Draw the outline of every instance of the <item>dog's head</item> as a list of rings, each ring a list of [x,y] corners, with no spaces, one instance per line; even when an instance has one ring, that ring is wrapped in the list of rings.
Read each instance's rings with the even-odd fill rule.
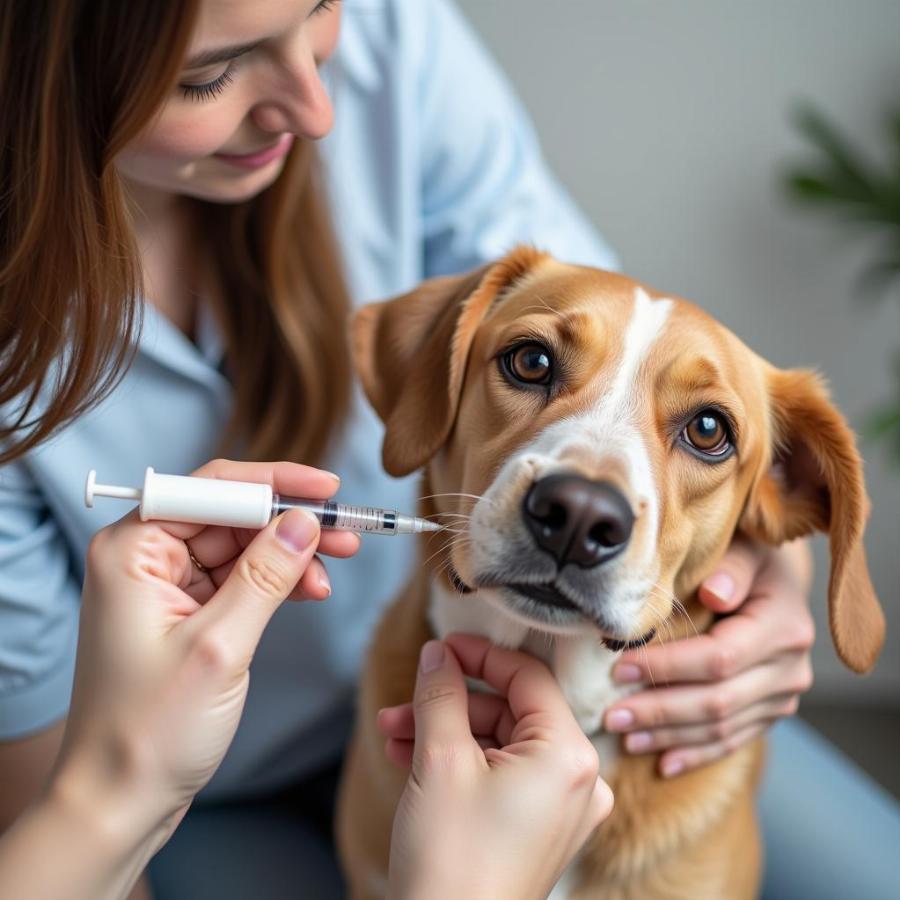
[[[432,279],[405,296],[361,309],[354,321],[354,356],[367,396],[387,427],[382,458],[389,473],[401,476],[427,465],[429,491],[438,496],[431,508],[458,537],[438,553],[445,575],[460,590],[477,589],[509,615],[540,630],[567,634],[591,627],[613,648],[647,639],[673,611],[674,596],[693,591],[722,555],[737,531],[774,544],[819,530],[829,533],[831,550],[830,625],[839,656],[856,672],[871,668],[880,650],[885,623],[867,573],[862,537],[868,504],[854,438],[813,372],[780,370],[763,361],[720,324],[684,300],[663,297],[626,277],[561,263],[530,248],[519,248],[500,261],[464,276]]]

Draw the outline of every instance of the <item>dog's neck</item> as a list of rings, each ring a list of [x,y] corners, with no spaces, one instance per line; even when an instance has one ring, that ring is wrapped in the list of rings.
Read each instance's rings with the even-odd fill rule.
[[[580,635],[556,635],[536,630],[500,611],[491,590],[482,589],[465,595],[449,588],[437,579],[431,576],[428,607],[428,623],[437,638],[456,632],[481,635],[500,646],[523,650],[543,660],[554,674],[579,724],[588,736],[596,737],[602,732],[602,719],[607,708],[635,688],[616,684],[612,679],[611,669],[622,651],[610,651],[591,632]]]

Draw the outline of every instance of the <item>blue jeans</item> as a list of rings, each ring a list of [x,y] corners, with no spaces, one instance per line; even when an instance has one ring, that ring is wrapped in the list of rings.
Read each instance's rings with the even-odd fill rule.
[[[900,804],[805,723],[795,718],[780,723],[772,729],[760,807],[766,846],[765,900],[885,900],[897,896],[900,882]],[[344,893],[330,842],[327,804],[320,799],[336,781],[335,770],[318,778],[310,791],[301,786],[273,801],[193,808],[170,841],[151,864],[151,875],[157,900],[288,900],[334,900]]]
[[[777,724],[770,733],[769,756],[758,805],[765,839],[766,868],[762,897],[767,900],[886,900],[900,895],[900,806],[896,799],[808,725],[797,719],[790,719]]]

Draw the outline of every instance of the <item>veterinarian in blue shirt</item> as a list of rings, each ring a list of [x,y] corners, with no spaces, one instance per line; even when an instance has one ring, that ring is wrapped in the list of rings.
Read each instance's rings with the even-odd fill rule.
[[[334,105],[334,125],[321,144],[336,231],[354,304],[402,292],[428,276],[471,268],[522,241],[531,241],[567,260],[614,268],[616,260],[544,165],[531,125],[506,82],[448,0],[343,0],[340,47],[322,72]],[[70,695],[84,552],[93,533],[117,515],[114,507],[84,510],[81,486],[85,471],[95,467],[104,481],[136,484],[147,464],[165,472],[187,472],[215,455],[234,397],[223,369],[224,343],[209,307],[200,301],[192,340],[165,314],[148,302],[136,359],[108,399],[3,470],[0,482],[0,718],[1,760],[64,718]],[[332,862],[308,821],[257,801],[302,790],[336,763],[347,732],[353,686],[364,645],[381,610],[406,579],[413,542],[369,543],[352,562],[330,565],[332,595],[326,604],[284,607],[262,639],[242,725],[219,771],[153,868],[162,896],[241,896],[241,884],[252,884],[260,896],[318,865],[325,873]],[[771,897],[844,896],[848,882],[863,897],[865,879],[879,879],[890,856],[887,838],[900,832],[897,810],[798,722],[775,728],[764,806]],[[414,507],[415,483],[390,481],[379,469],[380,425],[357,394],[346,431],[321,464],[342,475],[341,498],[407,509]],[[827,822],[840,823],[839,831],[796,847],[798,839]],[[697,750],[683,748],[666,756],[675,766],[701,763]],[[878,839],[860,839],[848,816],[858,814]],[[227,102],[229,85],[204,101]],[[747,576],[737,586],[735,601],[747,591]],[[809,820],[810,798],[823,805]],[[806,659],[804,646],[795,654],[795,667]],[[334,15],[324,3],[315,16]],[[705,753],[723,752],[712,740]]]

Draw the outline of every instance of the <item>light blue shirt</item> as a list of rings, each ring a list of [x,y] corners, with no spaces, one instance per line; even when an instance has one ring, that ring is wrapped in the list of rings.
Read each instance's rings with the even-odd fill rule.
[[[425,277],[470,269],[526,240],[569,261],[615,267],[615,259],[546,168],[530,124],[502,75],[449,0],[345,0],[340,47],[326,70],[336,113],[334,131],[322,144],[334,216],[355,304],[405,292]],[[213,457],[232,402],[230,385],[220,372],[221,343],[210,320],[201,313],[196,345],[148,306],[137,358],[117,390],[101,405],[22,460],[0,471],[0,740],[40,731],[65,715],[70,697],[84,554],[93,532],[128,511],[120,502],[100,499],[91,511],[82,503],[85,474],[95,467],[102,482],[140,485],[146,465],[166,473],[187,473]],[[354,684],[369,635],[385,604],[400,590],[412,563],[415,540],[372,536],[354,560],[329,562],[334,595],[324,604],[288,604],[278,612],[255,657],[245,714],[233,745],[204,796],[217,798],[255,795],[297,779],[336,756],[345,737]],[[322,464],[342,476],[341,500],[415,511],[416,479],[391,480],[380,469],[380,424],[357,393],[350,422],[338,447]],[[303,416],[303,397],[297,397],[297,419]]]

